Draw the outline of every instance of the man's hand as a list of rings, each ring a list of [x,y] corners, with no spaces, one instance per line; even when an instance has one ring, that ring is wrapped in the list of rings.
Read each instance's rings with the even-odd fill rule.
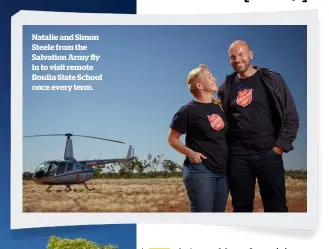
[[[274,152],[280,155],[283,155],[284,150],[281,148],[277,146],[274,146],[273,148]]]
[[[201,153],[192,151],[192,153],[191,151],[188,155],[189,160],[193,163],[202,163],[202,159],[207,159],[207,157],[206,157],[202,154]]]

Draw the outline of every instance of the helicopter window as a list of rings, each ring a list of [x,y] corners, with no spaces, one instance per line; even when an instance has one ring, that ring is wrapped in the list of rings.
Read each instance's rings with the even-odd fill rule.
[[[73,164],[72,163],[68,163],[67,166],[67,167],[66,171],[69,172],[67,171],[72,171],[73,169]]]
[[[57,168],[57,163],[52,162],[51,164],[50,162],[50,164],[47,176],[49,177],[55,175]]]
[[[42,170],[43,165],[40,165],[36,168],[35,173],[36,173]]]
[[[46,175],[49,169],[51,164],[48,162],[47,162],[43,165],[42,170],[43,170]]]
[[[46,164],[48,163],[44,163],[40,165],[39,165],[37,169],[36,168],[36,172],[43,171],[47,169],[47,166],[50,166]]]
[[[45,163],[40,164],[35,171],[35,175],[37,178],[41,178],[46,176],[48,171],[48,168],[50,164],[47,162],[43,162]]]
[[[58,166],[57,174],[61,174],[65,172],[66,167],[66,163],[59,163]]]

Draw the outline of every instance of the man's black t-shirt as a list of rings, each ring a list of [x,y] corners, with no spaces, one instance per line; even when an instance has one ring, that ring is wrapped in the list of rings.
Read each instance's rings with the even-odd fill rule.
[[[243,79],[236,78],[230,87],[231,89],[230,99],[227,114],[229,127],[228,136],[229,150],[232,155],[255,154],[264,152],[272,148],[275,144],[275,119],[273,110],[273,106],[269,99],[267,90],[262,81],[258,72],[257,72],[249,78]]]
[[[224,112],[220,106],[214,103],[201,103],[194,100],[179,109],[177,113],[174,116],[170,127],[178,132],[182,134],[186,134],[185,141],[186,146],[196,152],[203,154],[208,159],[202,159],[202,163],[211,171],[219,175],[226,175],[227,169],[227,157],[228,152],[226,136],[227,127],[227,123]],[[189,159],[187,156],[183,164],[185,165],[190,163]]]

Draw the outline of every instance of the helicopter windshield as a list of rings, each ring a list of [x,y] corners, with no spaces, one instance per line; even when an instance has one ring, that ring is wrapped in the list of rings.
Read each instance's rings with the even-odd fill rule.
[[[34,174],[36,178],[40,178],[47,177],[55,175],[57,168],[58,162],[54,161],[48,161],[39,165],[35,171]]]

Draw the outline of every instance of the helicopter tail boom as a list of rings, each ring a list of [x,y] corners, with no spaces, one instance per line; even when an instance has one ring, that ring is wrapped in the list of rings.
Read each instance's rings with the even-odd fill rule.
[[[108,159],[90,160],[80,161],[80,163],[82,163],[86,165],[91,167],[96,166],[105,166],[106,164],[115,163],[122,163],[130,161],[133,159],[134,159],[134,148],[130,144],[126,158],[112,159]]]

